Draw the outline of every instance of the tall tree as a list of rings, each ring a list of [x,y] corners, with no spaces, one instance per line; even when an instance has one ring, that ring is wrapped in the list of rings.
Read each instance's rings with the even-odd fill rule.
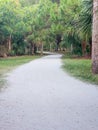
[[[91,57],[92,47],[92,22],[93,8],[93,0],[83,0],[83,2],[81,4],[81,11],[79,17],[79,22],[78,27],[80,30],[79,29],[80,32],[79,33],[82,40],[82,49],[84,50],[82,50],[85,56],[85,53],[87,53],[86,51],[86,47],[89,42],[90,51],[89,49],[89,53]]]
[[[94,74],[98,74],[98,0],[93,0],[93,26],[92,39],[92,70]]]

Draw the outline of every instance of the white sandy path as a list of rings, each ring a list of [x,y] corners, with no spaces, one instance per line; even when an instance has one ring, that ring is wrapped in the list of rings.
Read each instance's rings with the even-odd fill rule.
[[[82,82],[69,76],[64,72],[61,68],[62,63],[60,59],[61,55],[51,55],[31,62],[26,64],[19,67],[9,74],[8,78],[8,84],[7,89],[0,93],[0,130],[98,130],[98,89],[96,86],[85,83]]]

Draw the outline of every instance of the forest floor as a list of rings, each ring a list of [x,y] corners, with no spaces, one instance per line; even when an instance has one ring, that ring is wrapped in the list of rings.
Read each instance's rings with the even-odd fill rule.
[[[20,66],[12,71],[8,74],[6,79],[7,81],[6,88],[1,91],[0,94],[0,130],[98,130],[98,88],[94,85],[89,84],[81,81],[70,76],[65,72],[62,70],[62,66],[61,55],[50,55],[30,62],[26,64]]]

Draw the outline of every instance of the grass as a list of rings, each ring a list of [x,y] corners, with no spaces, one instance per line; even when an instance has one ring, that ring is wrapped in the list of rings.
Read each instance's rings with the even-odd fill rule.
[[[40,57],[41,56],[18,56],[20,57],[16,56],[18,57],[14,57],[2,58],[0,60],[0,88],[4,83],[5,81],[3,79],[3,75],[16,67],[20,65],[24,64],[33,60]]]
[[[91,60],[89,59],[81,59],[75,58],[77,59],[67,58],[63,58],[63,68],[69,73],[73,76],[85,81],[89,82],[93,84],[97,84],[98,86],[98,75],[96,75],[92,74],[91,65]]]

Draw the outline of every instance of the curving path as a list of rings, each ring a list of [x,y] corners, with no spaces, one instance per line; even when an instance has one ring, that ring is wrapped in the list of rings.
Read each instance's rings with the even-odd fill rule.
[[[0,130],[98,130],[98,89],[96,86],[81,82],[65,73],[63,71],[61,68],[62,63],[60,59],[61,55],[51,55],[31,62],[21,66],[16,69],[8,75],[8,81],[7,88],[3,91],[0,94]]]

